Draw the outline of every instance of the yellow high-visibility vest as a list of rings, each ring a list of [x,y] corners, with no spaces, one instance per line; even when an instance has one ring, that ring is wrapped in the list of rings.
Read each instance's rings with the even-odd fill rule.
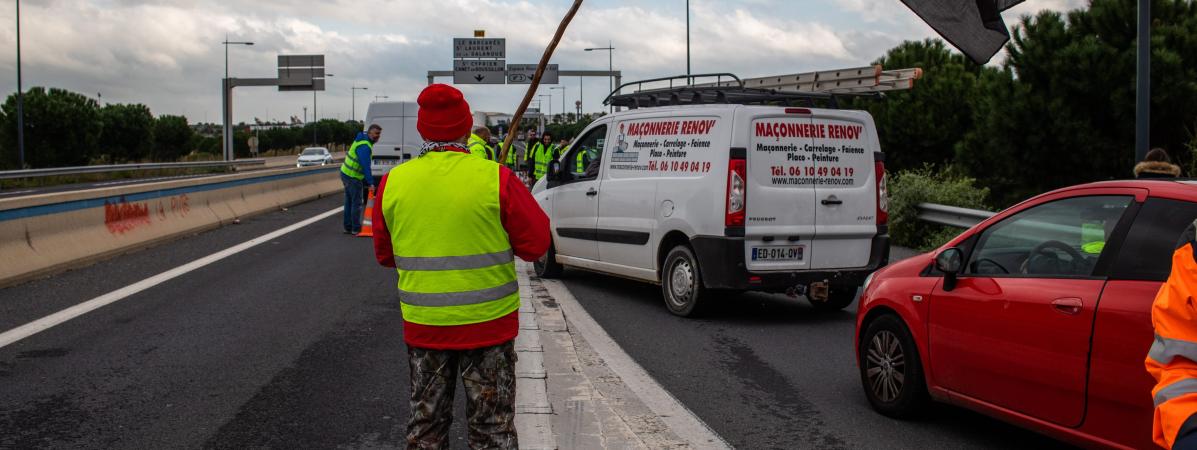
[[[496,163],[458,152],[435,151],[390,170],[381,207],[391,239],[399,278],[398,287],[403,317],[407,321],[423,325],[444,326],[482,323],[506,316],[519,308],[519,294],[513,252],[500,218],[499,170]]]

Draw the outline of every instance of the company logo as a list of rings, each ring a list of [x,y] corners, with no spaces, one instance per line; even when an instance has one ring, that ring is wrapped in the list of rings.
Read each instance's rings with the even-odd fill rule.
[[[615,149],[612,155],[612,162],[629,163],[634,163],[638,162],[640,155],[638,151],[628,152],[629,144],[627,140],[626,128],[624,123],[620,123]]]

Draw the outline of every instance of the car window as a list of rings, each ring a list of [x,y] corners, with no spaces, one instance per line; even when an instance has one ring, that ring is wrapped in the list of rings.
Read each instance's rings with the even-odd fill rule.
[[[1132,196],[1088,196],[1060,200],[1032,207],[991,226],[983,232],[966,268],[966,274],[990,276],[1031,277],[1086,277],[1091,276],[1098,260],[1105,251],[1105,245],[1127,208],[1133,201]]]
[[[607,125],[600,125],[578,139],[571,145],[562,161],[562,168],[568,172],[573,180],[588,180],[597,178],[604,146],[606,142]]]
[[[1169,199],[1149,198],[1140,209],[1110,272],[1112,278],[1126,280],[1165,281],[1169,275],[1172,255],[1181,233],[1197,218],[1197,203]]]
[[[325,152],[324,151],[320,149],[305,149],[302,154],[305,155],[321,155]]]

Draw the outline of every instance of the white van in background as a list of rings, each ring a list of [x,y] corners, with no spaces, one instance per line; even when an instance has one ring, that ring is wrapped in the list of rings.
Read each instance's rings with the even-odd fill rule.
[[[551,219],[552,246],[546,256],[534,265],[539,276],[550,278],[560,275],[564,266],[660,284],[667,308],[676,315],[689,316],[716,298],[748,290],[806,295],[817,309],[837,310],[848,306],[869,274],[888,263],[889,245],[884,166],[874,122],[867,112],[772,105],[775,101],[787,105],[805,99],[800,95],[745,89],[691,90],[673,94],[673,103],[686,98],[688,105],[652,106],[670,97],[670,92],[612,97],[617,106],[639,107],[605,116],[591,124],[533,188],[533,195]]]
[[[416,102],[375,102],[369,104],[364,126],[366,130],[372,123],[382,127],[382,134],[373,147],[371,166],[371,171],[374,177],[379,177],[389,172],[394,166],[419,156],[423,140],[416,128],[418,106]]]

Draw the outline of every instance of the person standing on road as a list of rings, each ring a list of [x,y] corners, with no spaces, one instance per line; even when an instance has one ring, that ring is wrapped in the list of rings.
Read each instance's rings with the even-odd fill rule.
[[[546,132],[541,135],[541,140],[534,145],[531,149],[528,157],[530,160],[529,174],[534,183],[546,174],[549,164],[557,155],[557,148],[552,139],[553,137],[550,133]]]
[[[469,137],[468,145],[470,153],[488,160],[495,161],[496,157],[493,148],[489,147],[490,131],[486,126],[476,126],[472,131]]]
[[[466,145],[472,120],[469,106],[458,89],[442,84],[431,84],[418,96],[417,129],[425,140],[423,156],[392,169],[379,185],[373,219],[376,260],[384,266],[397,268],[399,293],[411,378],[411,415],[407,429],[407,448],[449,448],[448,434],[452,420],[454,390],[459,376],[466,391],[469,447],[513,449],[519,447],[514,422],[516,352],[513,343],[519,328],[519,294],[514,256],[531,262],[546,253],[550,243],[548,218],[513,172],[493,161],[472,157]]]
[[[365,188],[374,186],[374,180],[370,169],[373,144],[379,140],[382,129],[378,124],[371,124],[366,132],[359,132],[349,150],[341,167],[341,178],[345,191],[345,203],[343,213],[343,233],[355,235],[361,231]]]
[[[1173,256],[1170,276],[1157,294],[1152,307],[1152,321],[1155,332],[1155,340],[1145,361],[1147,370],[1157,383],[1152,393],[1155,405],[1153,439],[1161,447],[1175,449],[1197,449],[1197,309],[1192,300],[1197,291],[1197,220],[1182,235]]]
[[[1160,148],[1154,148],[1146,154],[1144,160],[1136,165],[1134,168],[1135,177],[1140,179],[1161,178],[1176,178],[1180,176],[1181,170],[1179,166],[1172,164],[1169,156],[1166,151]]]

